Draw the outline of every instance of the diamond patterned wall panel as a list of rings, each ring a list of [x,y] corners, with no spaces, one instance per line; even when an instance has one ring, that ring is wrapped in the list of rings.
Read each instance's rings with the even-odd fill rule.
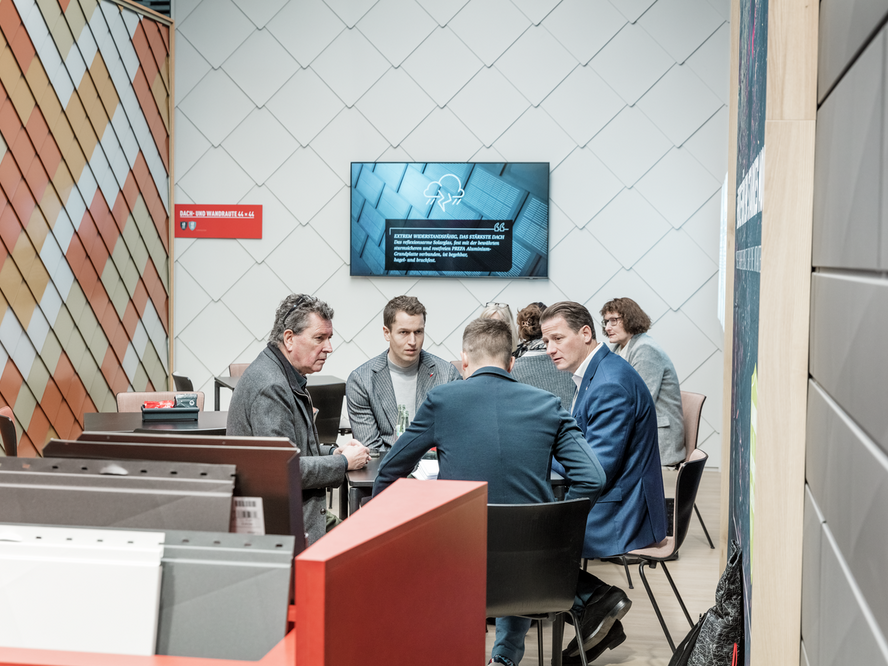
[[[177,196],[180,202],[264,204],[262,240],[177,242],[177,368],[208,392],[230,362],[253,360],[271,323],[274,303],[291,291],[311,292],[327,299],[336,311],[334,349],[324,371],[341,377],[386,347],[381,334],[381,310],[388,299],[404,292],[418,296],[429,309],[427,348],[448,359],[459,356],[462,329],[488,301],[509,302],[516,310],[533,301],[579,300],[596,313],[607,299],[632,296],[647,310],[686,381],[709,394],[701,432],[715,466],[719,461],[721,384],[711,379],[723,356],[716,314],[720,184],[726,170],[729,27],[726,0],[302,0],[257,11],[255,0],[189,0],[174,7],[180,27],[177,44]],[[404,200],[393,180],[403,176],[378,169],[350,196],[350,163],[380,161],[452,162],[546,161],[550,163],[550,276],[549,280],[373,278],[349,278],[350,249],[357,246],[363,261],[377,261],[380,216],[409,210],[426,217],[418,202]],[[231,322],[232,334],[202,345],[200,327],[214,328],[215,316]],[[360,221],[354,237],[348,233],[351,215]]]
[[[170,90],[169,29],[111,2],[69,2],[17,0],[4,2],[0,14],[0,302],[0,401],[13,407],[20,439],[20,455],[38,455],[50,437],[75,437],[82,429],[84,412],[115,409],[115,392],[165,387],[168,362]]]

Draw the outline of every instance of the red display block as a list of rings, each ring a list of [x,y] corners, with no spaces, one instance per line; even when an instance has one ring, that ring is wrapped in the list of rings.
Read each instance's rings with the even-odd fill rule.
[[[296,558],[296,603],[297,665],[302,666],[382,665],[422,663],[452,666],[483,663],[485,649],[487,488],[485,483],[454,481],[424,481],[401,479]]]
[[[174,206],[175,216],[175,238],[229,238],[262,239],[262,205],[232,205],[178,204]]]

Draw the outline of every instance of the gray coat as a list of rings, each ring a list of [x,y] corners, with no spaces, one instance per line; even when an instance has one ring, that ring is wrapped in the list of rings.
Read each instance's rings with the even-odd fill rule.
[[[324,535],[326,527],[325,488],[341,485],[346,477],[347,459],[341,455],[330,455],[335,447],[319,444],[313,420],[310,397],[305,389],[306,379],[292,368],[280,352],[267,346],[250,365],[239,380],[230,404],[227,422],[227,434],[231,436],[286,437],[299,449],[303,507],[304,526],[311,544]]]
[[[395,435],[398,417],[398,408],[390,373],[387,364],[388,349],[360,366],[350,374],[346,387],[347,409],[353,436],[366,446],[383,450],[389,450],[397,439]],[[425,351],[421,351],[416,386],[416,412],[432,387],[462,378],[453,364]]]
[[[662,465],[673,465],[685,460],[685,443],[680,385],[673,364],[663,349],[647,333],[632,336],[621,355],[627,360],[643,379],[654,399],[657,417],[659,449]]]
[[[572,406],[573,397],[576,392],[576,385],[573,380],[571,373],[558,370],[550,358],[539,350],[535,350],[524,354],[516,359],[511,373],[517,381],[548,391],[560,398],[562,407],[570,413]]]

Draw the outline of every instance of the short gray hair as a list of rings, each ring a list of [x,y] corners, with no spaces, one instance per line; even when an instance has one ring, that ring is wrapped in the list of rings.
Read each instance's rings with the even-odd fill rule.
[[[306,294],[291,294],[284,299],[277,308],[273,327],[269,336],[269,342],[279,344],[283,343],[284,332],[289,329],[298,336],[309,326],[310,314],[314,313],[324,320],[331,321],[334,315],[334,310],[322,300]]]

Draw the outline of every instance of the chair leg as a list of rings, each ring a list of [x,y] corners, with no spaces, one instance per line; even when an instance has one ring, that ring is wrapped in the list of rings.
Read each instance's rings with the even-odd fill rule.
[[[644,567],[649,564],[651,568],[655,568],[656,562],[649,563],[644,559],[639,565],[639,573],[655,612],[666,637],[669,645],[673,653],[675,652],[675,645],[668,630],[667,626],[644,573]]]
[[[552,666],[562,666],[563,633],[565,620],[564,613],[557,613],[553,624],[552,639]],[[540,652],[541,656],[542,659],[542,652]]]
[[[537,627],[538,649],[539,666],[545,666],[544,662],[543,651],[543,619],[536,619]]]
[[[624,568],[627,579],[629,589],[635,589],[632,582],[629,568],[627,559],[625,555],[621,555],[621,558]]]
[[[582,639],[578,637],[578,643],[580,648],[579,652],[582,666],[588,666],[588,662],[584,651],[582,648]],[[579,627],[581,626],[579,615],[572,609],[568,612],[570,612],[574,622],[574,626],[578,632],[580,631]],[[559,646],[558,666],[561,666],[561,661],[560,648]],[[553,666],[555,663],[553,653]]]
[[[666,566],[665,562],[661,562],[664,572],[677,599],[691,628],[694,628],[694,623],[691,618],[682,599]]]
[[[694,506],[694,510],[700,523],[706,537],[709,543],[711,549],[714,549],[714,545],[699,511],[699,510],[695,502]]]

